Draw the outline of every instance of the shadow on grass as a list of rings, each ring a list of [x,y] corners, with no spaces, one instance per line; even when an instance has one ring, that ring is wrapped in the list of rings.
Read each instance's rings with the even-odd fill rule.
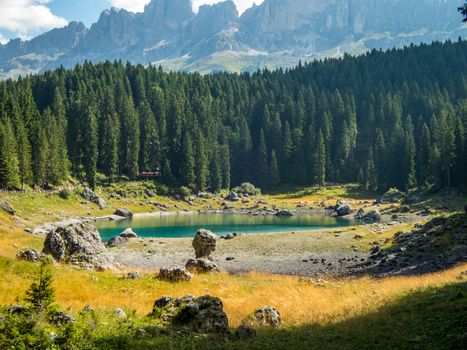
[[[351,199],[367,199],[376,197],[380,194],[373,192],[367,191],[361,188],[361,186],[356,184],[348,184],[344,185],[331,185],[324,187],[320,187],[316,186],[312,187],[306,187],[294,185],[283,185],[273,191],[266,192],[265,194],[278,196],[278,198],[285,199],[296,199],[311,195],[315,195],[319,194],[325,196],[330,196]]]
[[[401,298],[374,312],[325,326],[311,325],[294,328],[284,328],[260,331],[255,339],[245,341],[233,340],[229,338],[210,338],[190,336],[160,335],[139,339],[135,337],[120,337],[112,339],[101,338],[93,344],[96,348],[109,348],[109,344],[118,344],[118,348],[127,349],[248,349],[268,350],[283,349],[289,350],[325,349],[395,349],[458,350],[467,348],[467,283],[459,283],[436,289],[416,291]]]

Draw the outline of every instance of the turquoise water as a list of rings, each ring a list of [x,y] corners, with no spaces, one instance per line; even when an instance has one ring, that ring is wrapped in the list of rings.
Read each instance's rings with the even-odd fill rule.
[[[351,220],[321,215],[298,215],[290,217],[260,216],[256,216],[235,214],[197,214],[193,215],[180,215],[152,216],[137,218],[129,220],[106,222],[99,222],[95,224],[99,231],[103,240],[106,241],[115,236],[121,233],[127,228],[131,227],[139,236],[149,238],[170,238],[193,237],[198,229],[203,228],[208,229],[218,235],[223,235],[236,232],[236,233],[247,234],[281,232],[288,231],[315,230],[325,228],[343,227],[352,224]]]

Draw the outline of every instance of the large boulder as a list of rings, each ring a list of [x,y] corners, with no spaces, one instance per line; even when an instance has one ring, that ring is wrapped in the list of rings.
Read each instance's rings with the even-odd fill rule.
[[[98,205],[100,209],[105,209],[106,207],[106,202],[94,192],[90,189],[89,188],[85,188],[82,193],[83,198],[84,198],[88,201],[94,203]]]
[[[113,237],[107,242],[107,246],[110,247],[115,247],[121,245],[122,245],[128,242],[128,238],[121,236],[115,236],[117,237]]]
[[[336,204],[335,210],[337,215],[339,216],[343,216],[350,215],[353,211],[352,207],[348,204],[342,201],[342,202]]]
[[[371,222],[369,223],[377,222],[381,221],[382,217],[381,215],[377,209],[374,209],[364,215],[363,220],[366,222]]]
[[[174,267],[176,268],[161,268],[158,275],[158,279],[164,281],[175,283],[187,281],[190,281],[193,277],[193,275],[188,271],[184,268]]]
[[[199,229],[194,239],[192,244],[195,250],[195,254],[197,259],[202,258],[209,258],[210,254],[215,251],[217,243],[219,237],[210,231],[203,229]]]
[[[218,298],[207,296],[196,298],[192,296],[187,296],[175,299],[168,297],[164,297],[156,301],[152,311],[151,316],[168,325],[186,327],[195,332],[224,334],[229,332],[227,315],[224,313],[222,301]]]
[[[114,215],[115,215],[127,218],[131,218],[133,217],[133,213],[130,210],[122,208],[118,208],[114,213]]]
[[[198,274],[213,273],[218,272],[220,271],[219,266],[215,263],[208,259],[198,258],[200,259],[191,259],[186,263],[185,268],[192,273],[200,273]]]
[[[237,193],[233,192],[232,192],[225,198],[229,201],[236,202],[236,201],[240,201],[241,198],[240,197]]]
[[[120,235],[121,237],[128,238],[138,238],[138,235],[131,229],[133,228],[126,228]]]
[[[16,211],[15,210],[11,205],[11,204],[5,201],[1,201],[3,202],[0,202],[0,208],[6,212],[11,215],[15,215]]]
[[[263,306],[263,307],[256,309],[251,316],[250,316],[242,322],[244,326],[263,327],[267,327],[274,328],[279,327],[282,323],[281,315],[274,307],[268,306]]]
[[[382,195],[377,201],[378,204],[382,204],[399,203],[405,198],[405,194],[398,190],[399,189],[392,188]]]
[[[119,268],[120,264],[117,261],[106,249],[101,240],[98,230],[92,225],[87,223],[79,222],[57,226],[47,234],[44,244],[43,253],[50,255],[59,262],[69,263],[86,268],[95,268],[100,270],[105,269],[112,269]]]

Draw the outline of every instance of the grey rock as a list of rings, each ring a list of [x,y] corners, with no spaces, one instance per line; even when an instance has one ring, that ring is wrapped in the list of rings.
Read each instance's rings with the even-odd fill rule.
[[[98,205],[100,209],[104,209],[106,208],[106,204],[105,201],[89,188],[85,188],[82,193],[83,198],[90,202],[94,203]]]
[[[189,281],[193,278],[193,275],[188,271],[184,268],[180,268],[176,267],[174,268],[161,268],[158,275],[158,279],[169,282],[176,283],[180,282]]]
[[[120,235],[122,237],[131,239],[132,238],[138,238],[138,235],[131,229],[133,228],[128,228],[124,230]]]
[[[375,210],[372,210],[366,214],[365,214],[363,218],[365,222],[377,222],[381,221],[382,218],[381,215],[378,210],[374,209]]]
[[[76,321],[74,317],[70,315],[60,311],[52,312],[49,316],[49,322],[55,325],[61,325],[71,323],[75,323]]]
[[[377,203],[382,204],[400,203],[405,197],[404,193],[396,189],[390,189],[390,190],[383,194],[377,201]]]
[[[275,328],[281,326],[282,320],[280,313],[273,307],[269,306],[264,306],[253,311],[253,315],[246,319],[243,323],[245,325],[252,325],[256,327],[264,327]]]
[[[106,249],[101,240],[99,233],[95,227],[90,224],[81,222],[61,225],[54,228],[47,234],[44,244],[43,253],[50,255],[57,261],[77,265],[86,268],[111,269],[116,269],[120,268],[120,264]]]
[[[236,202],[241,200],[240,196],[236,193],[235,192],[231,192],[226,198],[227,200],[232,202]]]
[[[227,315],[224,313],[222,301],[218,298],[207,296],[196,298],[192,296],[184,296],[186,297],[176,299],[165,297],[155,302],[151,316],[167,324],[177,327],[187,327],[192,331],[205,333],[226,334],[229,332]]]
[[[145,189],[145,191],[144,191],[147,197],[151,198],[155,196],[155,193],[153,191],[149,189]]]
[[[129,210],[128,209],[118,208],[114,213],[115,215],[127,218],[131,218],[133,217],[133,213]]]
[[[18,260],[21,260],[33,262],[37,262],[41,261],[44,257],[44,253],[43,252],[32,249],[28,250],[22,250],[18,252],[16,256]]]
[[[21,305],[13,305],[8,307],[8,313],[11,314],[22,314],[26,312],[27,312],[28,309],[25,307]]]
[[[115,314],[120,318],[127,318],[127,316],[125,312],[120,308],[116,308],[114,311]]]
[[[140,274],[137,272],[130,272],[126,275],[126,279],[128,279],[135,280],[140,278]]]
[[[121,236],[117,236],[112,238],[107,242],[107,246],[110,247],[116,247],[120,245],[122,245],[128,242],[128,238]]]
[[[289,217],[294,215],[291,211],[287,210],[280,210],[282,211],[278,211],[275,215],[276,216]]]
[[[1,201],[0,204],[0,208],[6,212],[11,215],[15,215],[16,211],[15,210],[11,205],[9,202],[5,201]]]
[[[216,248],[219,237],[210,231],[203,229],[199,229],[192,243],[193,247],[195,251],[196,258],[209,258],[210,254],[214,252]]]
[[[199,258],[197,259],[191,259],[186,263],[185,268],[192,273],[197,273],[201,274],[219,272],[220,270],[218,265],[208,259]]]
[[[346,204],[338,204],[337,208],[335,210],[337,215],[340,216],[345,216],[349,215],[353,212],[352,207],[348,204],[344,203]]]
[[[364,209],[360,208],[357,212],[354,217],[355,217],[355,219],[359,220],[363,220],[365,215],[365,213]]]

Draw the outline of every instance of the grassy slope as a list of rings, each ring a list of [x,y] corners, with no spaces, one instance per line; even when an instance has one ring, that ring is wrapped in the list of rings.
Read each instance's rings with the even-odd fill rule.
[[[192,339],[176,340],[161,337],[138,340],[134,337],[126,338],[138,324],[148,328],[148,321],[139,317],[148,313],[154,300],[164,295],[178,296],[188,294],[200,295],[209,294],[221,297],[232,326],[237,326],[245,316],[263,304],[273,305],[281,311],[285,322],[284,329],[271,332],[260,332],[256,342],[247,344],[249,348],[262,348],[266,345],[272,349],[286,348],[428,348],[441,348],[448,328],[453,342],[465,341],[458,330],[459,322],[466,322],[465,282],[459,280],[460,273],[467,269],[466,264],[451,270],[427,276],[374,279],[367,277],[348,279],[329,279],[323,288],[293,277],[253,274],[234,276],[223,274],[216,276],[196,276],[192,282],[185,284],[170,284],[156,281],[152,272],[135,281],[126,280],[115,274],[77,271],[69,267],[59,266],[54,273],[58,304],[76,314],[88,303],[104,311],[98,311],[110,319],[107,325],[96,326],[96,340],[102,344],[112,344],[108,337],[112,337],[132,348],[145,348],[151,344],[165,343],[180,347],[192,348],[193,342],[199,347],[216,348],[220,343]],[[116,207],[127,207],[136,212],[154,211],[148,200],[169,204],[169,210],[196,209],[221,206],[220,200],[197,200],[193,206],[162,197],[148,199],[141,195],[140,184],[126,184],[126,190],[136,194],[121,201],[111,199],[108,192],[100,191],[109,204],[109,208],[101,211],[94,204],[83,204],[78,196],[63,201],[56,195],[13,195],[6,198],[18,211],[19,223],[4,213],[0,213],[0,296],[3,304],[11,304],[24,295],[36,268],[33,264],[15,261],[14,256],[21,247],[41,248],[43,239],[24,233],[21,225],[29,227],[44,221],[56,220],[65,216],[111,214]],[[371,194],[358,192],[354,187],[333,187],[325,189],[311,189],[264,196],[269,203],[285,208],[293,208],[300,203],[305,203],[307,207],[320,207],[320,203],[334,204],[337,198],[345,198],[358,206],[373,198]],[[108,314],[114,307],[122,307],[130,314],[134,311],[135,324],[124,330],[113,328],[117,321]],[[392,236],[400,227],[395,227],[379,235],[376,227],[369,226],[357,229],[367,234],[358,244],[367,249],[369,241]],[[461,209],[463,199],[429,198],[431,206],[448,201],[451,207]],[[242,342],[229,343],[224,346],[234,349],[245,348]],[[388,205],[383,210],[391,210]]]

